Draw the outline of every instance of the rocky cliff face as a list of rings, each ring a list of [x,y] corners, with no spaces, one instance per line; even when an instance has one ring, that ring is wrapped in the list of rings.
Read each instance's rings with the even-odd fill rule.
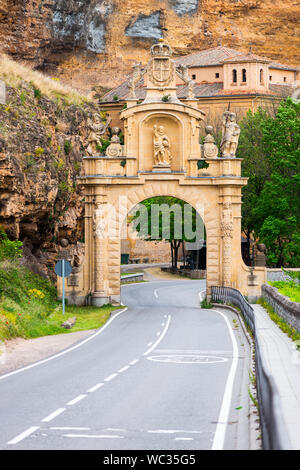
[[[248,50],[251,42],[254,52],[285,63],[298,64],[300,60],[300,4],[294,0],[67,0],[0,0],[0,48],[18,59],[24,59],[53,75],[61,77],[79,88],[90,88],[96,84],[111,87],[119,83],[137,60],[147,61],[150,43],[161,37],[165,37],[173,47],[176,54],[180,55],[217,45],[218,41],[222,39],[223,45]]]
[[[6,104],[0,104],[0,226],[5,229],[10,238],[23,240],[24,246],[24,255],[27,265],[34,271],[45,276],[54,278],[54,265],[60,248],[59,242],[63,237],[69,240],[70,259],[75,266],[80,265],[83,255],[83,214],[84,208],[82,191],[78,184],[77,178],[80,174],[82,165],[82,157],[85,153],[86,142],[89,134],[89,118],[98,110],[93,103],[85,102],[81,105],[68,102],[57,93],[57,98],[50,99],[32,82],[0,74],[0,78],[7,80],[6,95]],[[15,80],[14,86],[8,84]]]

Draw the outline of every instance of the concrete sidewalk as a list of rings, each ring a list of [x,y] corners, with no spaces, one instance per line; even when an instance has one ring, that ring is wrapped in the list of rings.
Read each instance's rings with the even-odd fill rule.
[[[265,360],[266,365],[276,384],[280,396],[282,408],[282,414],[284,419],[291,444],[294,450],[300,450],[300,352],[296,351],[295,344],[270,318],[268,314],[264,308],[256,304],[252,304],[255,313],[257,338],[261,348],[261,352]]]

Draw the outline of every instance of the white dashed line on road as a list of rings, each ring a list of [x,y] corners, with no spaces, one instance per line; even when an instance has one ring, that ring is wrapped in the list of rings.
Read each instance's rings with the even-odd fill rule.
[[[167,322],[164,329],[162,333],[159,337],[157,341],[142,355],[145,356],[146,356],[152,352],[162,340],[164,337],[169,327],[171,319],[171,317],[169,314],[167,321]]]
[[[135,364],[140,360],[136,359],[134,360],[131,362],[130,361],[130,365],[134,365]]]
[[[62,436],[72,438],[79,438],[98,439],[121,439],[125,438],[123,436],[113,435],[94,435],[76,434],[65,434]]]
[[[90,393],[91,393],[97,390],[103,386],[105,384],[101,383],[98,383],[98,384],[92,387],[87,391]]]
[[[58,409],[46,417],[47,418],[42,419],[42,422],[49,422],[51,421],[56,417],[65,411],[65,408],[60,408]]]
[[[13,439],[8,442],[8,445],[14,445],[18,443],[32,434],[39,429],[39,426],[34,426],[27,429],[27,430],[17,436]]]
[[[105,382],[108,382],[115,378],[118,374],[116,373],[113,374],[104,379]]]
[[[118,373],[121,373],[129,369],[131,367],[128,365],[126,366],[125,366],[118,371]]]
[[[72,400],[67,403],[67,405],[71,406],[77,403],[83,399],[87,396],[86,394],[82,394],[78,396]]]

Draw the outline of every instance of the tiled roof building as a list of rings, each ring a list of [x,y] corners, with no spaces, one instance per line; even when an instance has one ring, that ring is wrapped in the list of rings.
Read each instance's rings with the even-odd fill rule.
[[[296,87],[300,87],[300,68],[273,62],[267,58],[256,55],[251,52],[246,53],[222,46],[193,53],[176,59],[176,64],[187,65],[190,78],[194,81],[194,93],[199,102],[198,107],[209,115],[219,115],[229,106],[239,115],[244,114],[250,109],[255,110],[260,105],[267,105],[271,102],[291,95]],[[116,113],[121,109],[130,95],[129,84],[130,76],[128,80],[112,90],[102,97],[101,104],[111,115],[117,121]],[[178,98],[183,99],[187,98],[187,86],[178,77],[177,90]],[[135,93],[139,100],[143,100],[145,96],[144,77],[136,85]]]

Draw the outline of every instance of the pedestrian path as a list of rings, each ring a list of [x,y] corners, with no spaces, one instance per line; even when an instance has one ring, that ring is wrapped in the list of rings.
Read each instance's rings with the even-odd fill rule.
[[[294,450],[300,450],[300,352],[296,351],[295,343],[272,321],[264,308],[256,303],[252,305],[254,310],[256,319],[256,329],[262,354],[273,378],[275,382],[280,396],[282,408],[282,412],[291,444]]]

